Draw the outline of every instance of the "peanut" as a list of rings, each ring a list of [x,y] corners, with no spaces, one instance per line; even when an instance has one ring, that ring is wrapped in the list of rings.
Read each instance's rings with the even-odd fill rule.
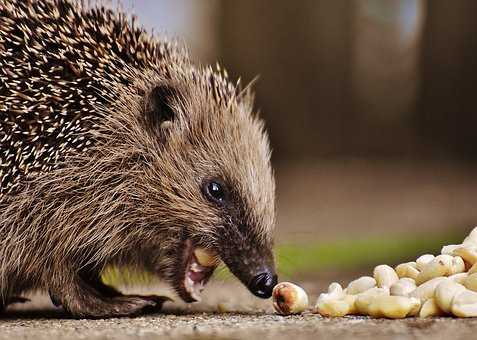
[[[453,255],[453,251],[459,247],[461,247],[460,243],[459,245],[451,245],[443,246],[441,250],[441,254],[446,255]]]
[[[346,293],[351,295],[355,295],[366,291],[372,288],[376,287],[376,280],[373,278],[368,276],[364,276],[350,282],[346,289]]]
[[[328,296],[324,296],[327,294],[321,294],[316,304],[315,309],[320,315],[325,316],[335,317],[339,317],[355,313],[355,305],[356,295],[346,295],[340,298],[333,298]]]
[[[416,259],[416,268],[420,271],[422,271],[423,267],[429,263],[434,260],[435,256],[431,254],[425,254]]]
[[[328,293],[330,294],[334,294],[337,296],[341,296],[341,297],[345,295],[343,291],[343,290],[342,286],[338,283],[336,282],[334,282],[330,284],[328,288]]]
[[[434,297],[435,301],[441,310],[447,313],[449,313],[451,309],[451,305],[455,295],[466,289],[464,286],[451,280],[448,279],[443,281],[438,284],[435,290]]]
[[[465,278],[462,283],[466,288],[475,292],[477,292],[477,273],[473,273]]]
[[[457,283],[462,284],[465,279],[468,275],[468,273],[464,272],[462,273],[454,274],[448,277],[451,280]]]
[[[466,268],[464,260],[459,256],[454,256],[452,259],[452,261],[450,270],[449,275],[452,275],[464,272]]]
[[[415,262],[408,262],[406,263],[400,264],[394,268],[399,278],[405,278],[405,277],[409,278],[416,279],[419,273],[419,270],[417,270]]]
[[[477,246],[477,227],[474,227],[472,231],[469,234],[464,240],[462,244],[465,245],[470,245]]]
[[[423,318],[437,316],[442,316],[446,314],[439,308],[434,298],[430,298],[423,303],[418,315]]]
[[[434,293],[436,288],[438,284],[447,279],[448,278],[442,277],[438,277],[432,279],[417,287],[414,291],[409,294],[410,297],[413,297],[418,298],[423,302],[433,297],[434,297]]]
[[[337,317],[344,316],[348,314],[355,314],[355,303],[356,295],[346,295],[343,291],[342,287],[337,283],[332,283],[328,289],[328,293],[322,293],[318,298],[317,302],[315,306],[315,311],[324,316]]]
[[[420,301],[415,298],[411,298],[400,296],[372,295],[358,295],[356,301],[356,305],[359,312],[374,317],[383,317],[395,319],[402,318],[410,315],[414,315],[419,311],[420,305]]]
[[[477,261],[477,246],[473,244],[469,244],[465,245],[463,243],[463,245],[457,248],[453,251],[453,254],[462,257],[464,261],[470,264],[470,265],[474,265]]]
[[[289,282],[281,282],[275,286],[272,293],[273,299],[273,305],[275,309],[278,313],[282,315],[297,314],[303,312],[308,306],[308,297],[305,291],[299,286]]]
[[[390,287],[390,295],[399,296],[406,296],[417,288],[414,280],[410,278],[401,278],[401,279]]]
[[[425,282],[437,277],[447,276],[453,274],[454,274],[453,270],[453,257],[449,255],[439,255],[432,260],[423,266],[422,265],[422,270],[419,274],[416,279],[416,284],[419,285],[423,284]]]
[[[368,307],[369,305],[375,297],[380,296],[389,296],[389,288],[385,287],[387,288],[374,287],[358,295],[355,301],[355,306],[357,314],[368,315]]]
[[[373,275],[378,287],[382,288],[386,287],[388,288],[390,287],[399,280],[399,278],[393,268],[387,265],[380,265],[374,268],[374,270]]]
[[[219,264],[219,260],[216,254],[212,252],[209,250],[202,248],[197,248],[194,250],[194,254],[199,264],[206,267],[213,267]]]
[[[451,311],[455,316],[460,317],[477,317],[477,293],[469,290],[465,290],[460,292],[455,295],[452,301],[451,307]]]

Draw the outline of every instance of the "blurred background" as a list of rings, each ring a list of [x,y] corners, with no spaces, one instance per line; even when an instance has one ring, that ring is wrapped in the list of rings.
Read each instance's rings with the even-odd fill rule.
[[[276,170],[278,198],[276,241],[281,272],[287,275],[351,271],[385,262],[391,264],[428,252],[437,252],[442,245],[460,241],[477,222],[477,137],[477,97],[475,93],[477,78],[477,2],[473,0],[307,0],[229,1],[207,0],[122,0],[120,7],[136,16],[149,30],[182,40],[189,46],[194,60],[201,65],[218,62],[227,68],[232,79],[241,78],[244,83],[255,80],[256,106],[267,123],[273,149],[273,162]]]

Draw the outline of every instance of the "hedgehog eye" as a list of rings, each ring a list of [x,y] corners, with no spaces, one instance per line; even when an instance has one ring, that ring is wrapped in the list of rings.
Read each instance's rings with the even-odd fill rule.
[[[212,202],[220,205],[224,203],[226,199],[226,189],[224,184],[219,180],[213,179],[215,180],[210,180],[205,182],[203,187],[203,191],[205,196],[208,200]]]

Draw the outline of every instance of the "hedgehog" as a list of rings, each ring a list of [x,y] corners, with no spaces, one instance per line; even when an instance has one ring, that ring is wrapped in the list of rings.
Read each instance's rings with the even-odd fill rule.
[[[157,37],[139,25],[133,17],[99,4],[86,4],[69,0],[0,0],[0,307],[25,300],[22,296],[32,290],[49,292],[52,301],[74,316],[97,318],[135,315],[161,308],[167,297],[128,295],[103,282],[102,274],[107,267],[130,268],[153,275],[168,282],[185,302],[199,301],[202,290],[219,263],[223,263],[256,297],[269,298],[277,279],[273,248],[273,233],[275,221],[275,182],[270,160],[271,152],[264,124],[254,109],[252,90],[230,81],[223,68],[195,65],[183,44]]]

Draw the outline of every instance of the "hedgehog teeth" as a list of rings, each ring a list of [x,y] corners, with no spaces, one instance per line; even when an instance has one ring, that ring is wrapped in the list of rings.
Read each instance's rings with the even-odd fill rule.
[[[186,270],[184,278],[184,288],[188,295],[195,301],[201,301],[200,294],[203,290],[205,285],[211,276],[218,262],[217,257],[209,251],[206,251],[201,248],[195,248],[190,254],[188,265],[186,266]],[[199,262],[198,258],[201,258],[202,264]],[[207,265],[203,265],[202,263],[207,263]]]
[[[185,279],[185,289],[196,302],[200,302],[201,300],[200,292],[198,289],[198,288],[194,282],[191,278],[187,276]]]
[[[194,262],[193,262],[190,267],[190,270],[194,272],[198,273],[202,271],[201,267],[198,263]]]

